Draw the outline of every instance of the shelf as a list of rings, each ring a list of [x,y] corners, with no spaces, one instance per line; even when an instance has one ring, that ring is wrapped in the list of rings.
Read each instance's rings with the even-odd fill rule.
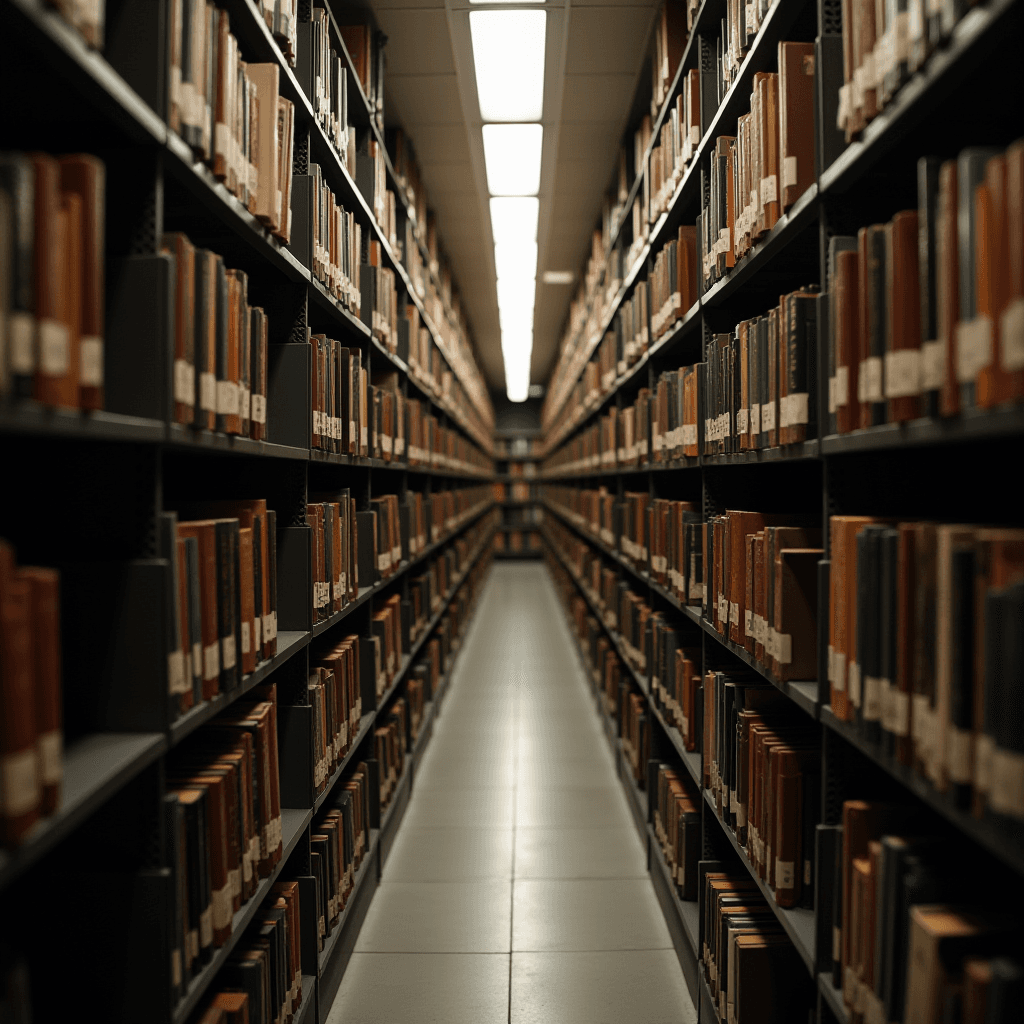
[[[646,572],[635,567],[630,561],[604,544],[570,518],[567,513],[545,501],[545,507],[575,532],[587,543],[614,561],[628,572],[640,583],[669,603],[686,618],[704,631],[788,697],[802,710],[813,718],[818,718],[817,697],[818,681],[780,681],[744,648],[721,635],[711,622],[707,621],[694,605],[685,605],[673,594],[656,583]]]
[[[369,843],[355,877],[345,907],[341,912],[339,919],[329,935],[325,937],[324,946],[319,955],[319,971],[322,979],[328,963],[341,935],[347,924],[349,910],[358,903],[359,895],[371,868],[376,872],[379,837],[381,832],[377,829],[371,829]]]
[[[232,435],[206,430],[197,430],[179,423],[170,423],[167,429],[167,440],[169,445],[178,448],[198,449],[207,452],[227,453],[261,457],[277,458],[306,461],[310,458],[310,449],[278,444],[262,440],[256,440],[238,435]]]
[[[360,335],[365,339],[372,337],[371,329],[337,299],[329,293],[319,279],[311,275],[310,280],[312,297],[318,306],[335,316],[339,323],[354,333]]]
[[[429,557],[439,549],[463,532],[466,527],[478,519],[493,507],[493,503],[488,503],[472,513],[458,525],[452,533],[439,541],[429,544],[413,558],[402,561],[396,571],[389,576],[367,587],[360,588],[358,595],[339,611],[334,613],[327,619],[312,626],[312,637],[319,636],[346,618],[375,595],[381,592],[392,584],[406,572]]]
[[[283,850],[281,858],[268,878],[261,880],[255,893],[233,916],[231,933],[224,945],[214,950],[212,958],[190,982],[186,992],[173,1011],[173,1024],[184,1024],[248,927],[253,920],[282,871],[295,847],[312,819],[312,809],[305,810],[281,808]]]
[[[811,439],[806,441],[764,449],[758,449],[718,455],[702,455],[699,460],[703,466],[724,466],[758,464],[773,462],[791,462],[818,459],[820,452],[820,445],[818,439]]]
[[[699,937],[699,917],[697,901],[684,901],[679,898],[676,885],[670,874],[668,866],[664,859],[663,852],[652,825],[648,822],[647,833],[649,848],[650,870],[652,874],[656,872],[660,874],[664,886],[671,894],[676,914],[684,934],[690,945],[692,954],[696,961],[700,961]]]
[[[955,27],[947,43],[931,55],[924,67],[911,77],[881,112],[821,175],[820,184],[822,194],[843,194],[892,149],[924,118],[933,114],[939,119],[935,129],[942,134],[943,100],[965,82],[965,59],[982,59],[984,49],[1005,36],[1007,31],[1019,36],[1019,28],[1013,28],[1017,0],[990,0],[986,5],[971,8]],[[977,73],[984,76],[984,68]]]
[[[975,818],[970,812],[956,807],[949,795],[939,792],[925,779],[908,767],[900,764],[885,754],[874,744],[861,737],[854,726],[835,717],[828,704],[821,708],[820,720],[829,729],[843,738],[910,791],[930,808],[944,818],[970,839],[1018,873],[1024,872],[1024,846],[1014,844],[1013,838],[1004,833],[988,820]]]
[[[294,1018],[294,1024],[308,1024],[315,1019],[315,1012],[312,1008],[315,1004],[316,976],[302,974],[301,979],[302,1002],[297,1014]]]
[[[54,847],[65,839],[98,808],[157,759],[167,749],[166,737],[160,733],[96,733],[71,741],[64,750],[61,788],[58,809],[36,824],[19,847],[12,850],[0,850],[0,890],[15,880]]]
[[[828,435],[821,440],[821,453],[826,456],[924,446],[965,443],[996,439],[1024,434],[1024,406],[1012,406],[987,410],[974,408],[952,418],[924,418],[856,430],[849,433]]]
[[[49,408],[31,400],[0,403],[0,433],[66,438],[72,440],[141,443],[158,443],[164,440],[165,426],[164,421],[101,411],[87,412]]]
[[[766,237],[755,245],[726,276],[711,286],[701,297],[701,306],[715,306],[732,296],[757,273],[765,269],[767,264],[778,257],[782,250],[788,245],[817,218],[818,187],[816,181],[797,200],[787,213],[783,214]],[[817,250],[817,237],[814,244]]]
[[[243,677],[240,686],[229,693],[221,693],[211,699],[193,707],[172,723],[168,731],[168,746],[173,747],[198,728],[210,720],[256,686],[262,684],[279,667],[310,643],[310,633],[303,631],[280,631],[278,635],[278,652],[273,657],[258,664],[255,671]]]
[[[369,731],[374,727],[375,719],[375,711],[362,714],[360,726],[356,736],[322,791],[315,797],[312,810],[314,814],[321,808],[331,794],[336,783],[345,773]]]
[[[831,975],[826,973],[819,973],[817,977],[818,989],[832,1013],[840,1024],[849,1024],[849,1012],[843,1000],[842,993],[833,986]]]
[[[812,910],[797,908],[790,909],[779,907],[770,888],[758,875],[747,858],[746,853],[736,840],[735,833],[718,816],[710,791],[704,789],[704,798],[712,812],[711,817],[718,823],[752,878],[759,888],[768,905],[791,940],[810,974],[814,975],[815,923],[815,916]]]

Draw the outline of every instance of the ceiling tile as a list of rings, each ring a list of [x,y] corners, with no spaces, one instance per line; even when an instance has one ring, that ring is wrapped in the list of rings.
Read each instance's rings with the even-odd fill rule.
[[[399,123],[408,126],[413,139],[424,134],[423,128],[436,125],[464,125],[456,74],[442,76],[422,75],[388,75],[388,98],[395,108]],[[386,99],[385,109],[389,106]]]
[[[566,61],[566,74],[634,74],[643,57],[645,45],[652,20],[649,8],[633,7],[593,7],[572,10]]]
[[[475,203],[477,194],[475,181],[470,163],[449,163],[444,164],[420,164],[421,174],[428,193],[428,197],[436,198],[449,193],[467,194],[470,198],[467,200]]]
[[[610,122],[618,126],[627,114],[630,104],[634,74],[566,75],[563,90],[563,98],[561,116],[562,123]]]
[[[381,29],[388,37],[385,53],[387,70],[400,68],[403,74],[447,74],[455,71],[446,12],[443,8],[438,10],[420,9],[384,9],[379,12],[378,21]]]
[[[413,138],[414,151],[419,164],[430,163],[467,162],[471,159],[466,128],[463,123],[446,125],[437,125],[428,130],[420,130]]]

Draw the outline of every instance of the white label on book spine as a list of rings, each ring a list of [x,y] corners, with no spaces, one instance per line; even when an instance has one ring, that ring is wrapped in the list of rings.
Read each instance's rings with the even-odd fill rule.
[[[809,393],[796,393],[781,397],[780,401],[781,409],[782,426],[790,426],[806,424],[809,422]]]
[[[883,365],[881,357],[868,357],[860,363],[858,379],[858,400],[863,402],[882,401],[884,397],[882,387],[882,375]]]
[[[10,340],[9,351],[10,372],[24,376],[35,372],[35,351],[33,342],[34,332],[34,320],[31,314],[24,312],[12,312],[8,319]]]
[[[783,173],[783,188],[796,186],[798,182],[798,168],[796,156],[788,156],[784,158]]]
[[[993,335],[991,318],[979,315],[974,321],[958,323],[956,332],[957,352],[957,378],[960,383],[970,383],[975,381],[980,371],[990,366],[993,358]]]
[[[218,643],[214,643],[204,647],[204,679],[208,680],[217,678],[220,671],[220,652]]]
[[[863,679],[863,717],[865,721],[880,721],[882,709],[882,681],[880,677],[865,675]]]
[[[58,728],[39,735],[37,739],[37,748],[39,763],[40,781],[44,784],[54,785],[60,783],[62,776],[62,733]]]
[[[95,336],[83,336],[80,340],[79,360],[80,364],[80,382],[81,386],[102,387],[104,382],[103,349],[103,340]]]
[[[774,402],[770,402],[761,404],[761,414],[762,430],[770,430],[775,429],[775,406]]]
[[[761,433],[761,405],[755,402],[750,408],[750,432],[752,435]]]
[[[20,752],[6,755],[0,758],[0,809],[7,817],[15,817],[31,810],[37,806],[40,797],[39,784],[37,774],[37,758],[35,746]]]
[[[917,349],[907,349],[885,353],[885,390],[887,399],[919,395],[921,388],[921,352]]]
[[[276,611],[273,611],[263,617],[264,637],[266,643],[277,639],[277,626]]]
[[[729,610],[729,623],[732,624],[739,625],[739,607],[737,602],[729,602],[728,608]]]
[[[232,906],[229,882],[219,890],[214,890],[212,894],[213,926],[216,930],[226,928],[231,924]]]
[[[259,394],[253,394],[251,397],[251,418],[253,422],[260,424],[266,424],[266,396]]]
[[[946,373],[945,356],[945,344],[941,341],[928,341],[921,344],[921,388],[926,391],[939,389],[944,385]]]
[[[775,631],[774,644],[774,649],[772,655],[780,664],[790,664],[792,660],[792,638],[791,634],[780,633]]]
[[[179,694],[186,691],[183,657],[181,649],[168,653],[168,693],[173,694]]]
[[[248,419],[251,407],[251,395],[249,389],[243,385],[239,385],[239,413],[243,419]]]
[[[1011,750],[996,748],[992,762],[993,766],[992,785],[990,793],[990,806],[994,811],[1011,816],[1019,820],[1024,816],[1024,755]]]
[[[760,182],[760,196],[762,204],[766,204],[772,202],[776,202],[778,198],[777,175],[769,175],[762,178]]]
[[[861,703],[861,684],[860,667],[858,662],[851,660],[848,665],[848,672],[847,676],[849,696],[855,707],[860,707]]]
[[[241,624],[241,648],[243,656],[249,654],[251,650],[250,621],[243,621]]]
[[[774,868],[774,879],[776,889],[793,889],[795,885],[795,862],[791,861],[783,861],[776,857]]]
[[[70,366],[70,341],[67,326],[53,319],[42,319],[38,321],[39,367],[42,373],[53,376],[61,376],[67,373]]]
[[[986,733],[979,733],[976,739],[975,756],[973,776],[974,788],[981,794],[987,793],[991,787],[993,759],[995,751],[994,738]]]
[[[217,381],[217,415],[240,415],[240,389],[238,383],[231,381]]]
[[[222,663],[224,669],[230,669],[235,666],[237,654],[234,634],[222,638]]]
[[[1017,298],[1008,305],[1001,318],[1000,329],[1000,344],[1002,368],[1007,371],[1016,371],[1024,368],[1024,298]]]
[[[174,359],[174,401],[193,407],[195,399],[195,386],[194,367],[183,359]]]
[[[847,404],[849,400],[849,369],[846,365],[837,367],[836,372],[835,401],[836,407],[843,406]]]
[[[207,371],[200,373],[200,408],[205,411],[217,413],[217,383],[215,375],[212,372]]]

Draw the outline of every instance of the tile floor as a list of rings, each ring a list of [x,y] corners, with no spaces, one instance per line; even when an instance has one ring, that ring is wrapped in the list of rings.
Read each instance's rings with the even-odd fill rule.
[[[495,565],[460,653],[442,711],[415,779],[412,798],[327,1022],[333,1024],[696,1024],[696,1016],[646,869],[645,851],[631,819],[606,740],[548,574],[539,563],[503,564]]]

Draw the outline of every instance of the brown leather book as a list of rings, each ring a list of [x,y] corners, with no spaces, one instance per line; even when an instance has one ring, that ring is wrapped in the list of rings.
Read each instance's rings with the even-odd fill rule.
[[[761,119],[759,127],[761,152],[761,169],[760,196],[763,209],[760,225],[764,232],[769,232],[775,225],[782,213],[781,196],[781,172],[779,154],[779,74],[771,73],[765,75],[760,86],[761,92]]]
[[[218,576],[216,534],[216,526],[213,519],[178,523],[178,537],[196,537],[199,548],[201,608],[202,614],[203,700],[211,699],[218,693],[221,668],[220,649],[220,638],[218,628]]]
[[[943,416],[956,415],[960,410],[960,388],[958,384],[956,330],[960,317],[959,295],[960,281],[959,259],[957,162],[953,160],[944,162],[939,170],[939,195],[937,219],[937,279],[938,301],[937,316],[938,338],[945,352],[945,378],[939,396],[940,411]]]
[[[5,712],[0,718],[0,758],[3,768],[0,784],[3,788],[0,821],[0,844],[10,847],[19,844],[39,818],[42,798],[39,777],[37,738],[36,694],[33,651],[32,588],[29,580],[19,578],[15,569],[13,548],[0,540],[0,696]]]
[[[888,402],[888,420],[896,423],[919,416],[921,383],[920,362],[920,343],[921,339],[918,258],[918,216],[916,210],[897,212],[886,229],[886,338],[885,391]]]
[[[215,55],[215,71],[216,79],[213,85],[213,94],[210,98],[212,118],[214,122],[213,155],[212,167],[215,177],[226,182],[229,190],[234,192],[238,185],[231,173],[232,163],[229,125],[234,118],[235,112],[232,105],[231,90],[236,74],[236,69],[229,60],[231,50],[230,41],[231,37],[229,15],[225,10],[217,10],[214,25],[215,35],[211,45]]]
[[[813,43],[778,42],[779,91],[779,127],[782,209],[787,211],[815,180],[814,127],[814,84],[815,60]]]
[[[976,261],[976,292],[979,312],[992,320],[994,358],[990,365],[980,370],[976,385],[976,402],[980,407],[989,408],[1014,399],[1013,372],[1007,367],[1006,358],[1010,354],[1010,365],[1016,365],[1012,357],[1013,347],[1003,340],[1003,323],[1013,324],[1012,317],[1005,322],[1004,315],[1010,303],[1011,271],[1007,181],[1008,165],[1006,155],[992,157],[986,164],[984,190],[988,209],[978,211],[978,257]],[[983,256],[981,249],[983,237],[987,251]],[[980,203],[982,193],[980,188],[977,196]]]
[[[278,176],[278,122],[279,68],[276,63],[249,63],[247,67],[248,75],[257,92],[259,103],[259,123],[258,146],[254,159],[258,169],[258,178],[255,201],[255,216],[269,227],[277,227],[280,221],[281,185]]]
[[[1007,279],[1006,303],[1000,318],[1000,364],[1007,375],[1007,395],[1012,401],[1024,397],[1024,140],[1018,140],[1008,147],[1004,155],[1005,165],[1005,227],[1000,227],[1000,233],[1005,232]]]
[[[210,1010],[220,1013],[224,1024],[248,1024],[256,1019],[255,1014],[250,1015],[248,994],[244,992],[220,992],[215,995],[211,1003]],[[205,1017],[199,1024],[206,1024]]]
[[[218,377],[218,424],[223,423],[223,431],[230,434],[242,434],[242,417],[241,364],[242,332],[247,326],[246,306],[247,276],[244,272],[236,270],[226,270],[228,306],[227,311],[226,361],[223,378]]]
[[[898,763],[910,766],[913,758],[913,746],[911,732],[911,702],[913,691],[913,677],[915,645],[915,633],[914,584],[917,574],[915,547],[916,532],[913,523],[899,523],[898,527],[897,568],[896,673],[893,689],[883,710],[882,727],[894,736],[895,754]]]
[[[253,528],[239,528],[239,572],[241,623],[241,663],[243,675],[254,671],[256,666],[254,589],[253,582]]]
[[[78,195],[81,205],[80,259],[71,265],[79,287],[78,404],[83,409],[102,409],[104,405],[104,286],[105,216],[105,166],[101,160],[88,154],[76,154],[60,158],[60,187],[63,193]]]
[[[777,787],[774,814],[776,821],[773,831],[773,875],[775,900],[780,907],[791,907],[799,904],[803,893],[804,861],[813,856],[813,851],[803,850],[803,831],[801,827],[803,807],[803,786],[806,773],[819,771],[819,757],[816,750],[784,746],[775,749]]]
[[[36,367],[34,397],[47,405],[66,406],[66,377],[70,369],[70,341],[64,316],[66,259],[65,247],[66,215],[62,215],[62,205],[59,187],[60,176],[58,162],[47,154],[31,153],[34,176],[34,271],[36,334]]]
[[[52,813],[58,806],[63,769],[61,695],[60,573],[55,570],[37,567],[19,567],[16,579],[28,582],[30,589],[30,611],[36,742],[41,790],[41,811],[44,815]],[[4,704],[12,712],[14,704]]]
[[[217,266],[219,257],[214,253],[204,249],[195,251],[196,276],[193,295],[194,303],[194,345],[196,388],[196,399],[194,421],[197,428],[213,430],[216,424],[217,406]]]
[[[174,256],[176,271],[174,333],[174,359],[172,381],[174,400],[174,420],[179,423],[190,424],[194,422],[196,392],[194,287],[196,278],[195,263],[195,249],[184,233],[165,233],[161,241],[162,251]]]

